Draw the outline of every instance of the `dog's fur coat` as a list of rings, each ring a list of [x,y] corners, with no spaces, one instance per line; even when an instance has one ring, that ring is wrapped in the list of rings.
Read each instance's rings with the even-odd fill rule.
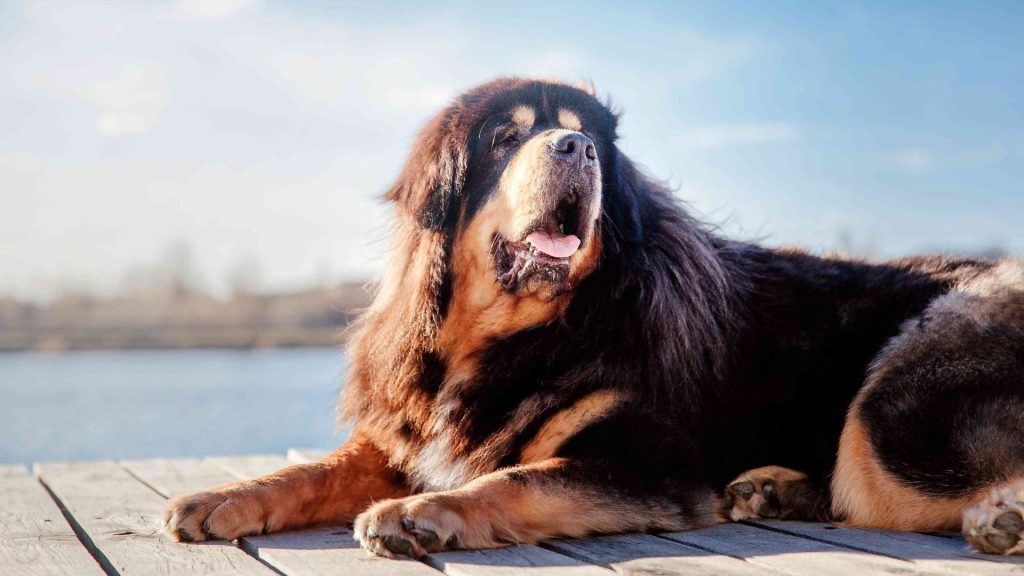
[[[346,445],[320,463],[292,467],[268,477],[174,500],[164,517],[169,534],[186,542],[354,520],[357,538],[373,553],[418,555],[447,548],[480,548],[596,533],[685,529],[709,525],[724,517],[835,517],[857,526],[939,531],[959,525],[966,508],[983,503],[990,489],[1019,479],[1024,458],[1024,268],[1018,263],[929,256],[874,263],[768,248],[723,238],[690,216],[665,187],[644,176],[616,146],[616,116],[589,91],[551,81],[500,79],[466,92],[426,125],[388,198],[396,206],[393,254],[377,297],[360,321],[350,344],[350,376],[341,405],[356,430]],[[1007,552],[1017,543],[977,508],[969,535],[981,548],[994,529],[1003,539],[989,551]]]

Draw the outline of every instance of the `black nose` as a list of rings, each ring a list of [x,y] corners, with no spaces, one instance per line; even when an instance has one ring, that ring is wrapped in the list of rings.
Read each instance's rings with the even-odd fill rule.
[[[595,146],[592,140],[584,134],[577,132],[568,132],[557,137],[551,142],[550,146],[555,156],[570,160],[579,161],[581,158],[588,162],[592,162],[597,159]]]

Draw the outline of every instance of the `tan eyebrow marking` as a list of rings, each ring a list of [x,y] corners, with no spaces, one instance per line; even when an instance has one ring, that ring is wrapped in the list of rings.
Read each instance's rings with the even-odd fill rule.
[[[533,108],[525,105],[521,105],[516,107],[513,111],[512,119],[516,124],[527,127],[532,127],[535,121],[536,113]]]
[[[582,129],[582,123],[578,115],[573,111],[562,108],[558,109],[558,120],[560,125],[564,128],[569,130],[578,131]]]

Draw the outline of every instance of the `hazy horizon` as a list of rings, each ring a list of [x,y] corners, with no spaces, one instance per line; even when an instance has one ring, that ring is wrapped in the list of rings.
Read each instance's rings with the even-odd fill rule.
[[[511,74],[590,80],[623,111],[621,147],[653,175],[670,181],[698,215],[735,236],[825,250],[840,248],[886,256],[938,249],[977,251],[992,247],[1024,253],[1024,111],[1024,82],[1019,55],[1024,52],[1024,6],[1008,2],[987,4],[983,13],[952,3],[843,2],[796,7],[725,2],[577,3],[519,3],[500,8],[466,1],[446,4],[187,0],[159,2],[12,2],[0,4],[0,63],[8,79],[0,88],[0,295],[40,301],[69,289],[106,295],[121,289],[128,278],[184,246],[213,294],[227,294],[240,273],[263,290],[284,290],[373,276],[385,256],[388,209],[376,200],[395,175],[418,128],[459,91],[495,76]]]

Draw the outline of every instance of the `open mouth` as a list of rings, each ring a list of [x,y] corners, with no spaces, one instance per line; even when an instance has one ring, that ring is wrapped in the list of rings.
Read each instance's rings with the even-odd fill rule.
[[[578,210],[571,194],[554,212],[537,225],[532,227],[517,240],[511,240],[497,234],[494,244],[494,254],[498,281],[509,291],[514,291],[528,283],[541,282],[551,285],[560,291],[569,290],[569,258],[579,250],[581,243],[578,233]]]

